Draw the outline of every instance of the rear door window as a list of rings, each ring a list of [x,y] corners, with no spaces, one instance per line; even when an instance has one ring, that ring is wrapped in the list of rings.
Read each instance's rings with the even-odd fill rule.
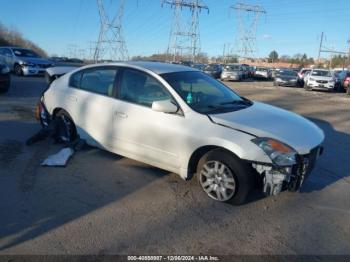
[[[111,68],[95,68],[83,70],[73,74],[70,80],[70,86],[86,91],[98,94],[112,97],[114,94],[114,90],[115,82],[117,74],[117,68]]]

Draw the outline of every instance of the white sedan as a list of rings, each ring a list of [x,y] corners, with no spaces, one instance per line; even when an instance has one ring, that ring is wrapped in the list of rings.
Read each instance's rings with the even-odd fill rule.
[[[45,127],[54,119],[60,123],[60,135],[63,141],[70,141],[79,136],[89,144],[129,158],[135,159],[178,174],[186,181],[196,177],[204,192],[213,199],[234,204],[242,204],[258,179],[262,180],[265,195],[276,195],[283,190],[298,191],[313,168],[317,158],[322,152],[324,133],[313,123],[298,115],[263,103],[252,101],[240,96],[222,83],[197,70],[184,66],[152,62],[127,62],[85,66],[68,73],[52,82],[49,88],[43,95],[38,108],[42,123]]]

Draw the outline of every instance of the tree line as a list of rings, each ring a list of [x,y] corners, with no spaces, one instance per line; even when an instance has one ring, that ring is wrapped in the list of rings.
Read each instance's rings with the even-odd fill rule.
[[[10,28],[4,25],[0,22],[0,46],[19,46],[17,47],[27,48],[32,50],[42,57],[47,57],[47,53],[41,48],[36,44],[29,40],[24,37],[21,32],[14,28]]]

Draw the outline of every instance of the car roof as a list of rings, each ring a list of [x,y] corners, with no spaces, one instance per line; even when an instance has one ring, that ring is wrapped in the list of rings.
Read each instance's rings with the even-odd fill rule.
[[[129,61],[127,62],[121,62],[113,63],[101,64],[104,65],[113,65],[126,66],[137,67],[149,70],[159,75],[161,74],[178,72],[191,71],[198,71],[197,69],[182,65],[176,64],[172,64],[163,62],[159,62],[139,61]]]

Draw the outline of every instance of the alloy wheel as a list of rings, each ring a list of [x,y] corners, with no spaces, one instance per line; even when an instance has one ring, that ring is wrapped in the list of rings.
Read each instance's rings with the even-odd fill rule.
[[[213,199],[224,202],[232,198],[236,191],[236,181],[230,169],[224,164],[218,161],[209,161],[204,164],[200,173],[200,183],[203,189],[207,194],[207,195]]]

